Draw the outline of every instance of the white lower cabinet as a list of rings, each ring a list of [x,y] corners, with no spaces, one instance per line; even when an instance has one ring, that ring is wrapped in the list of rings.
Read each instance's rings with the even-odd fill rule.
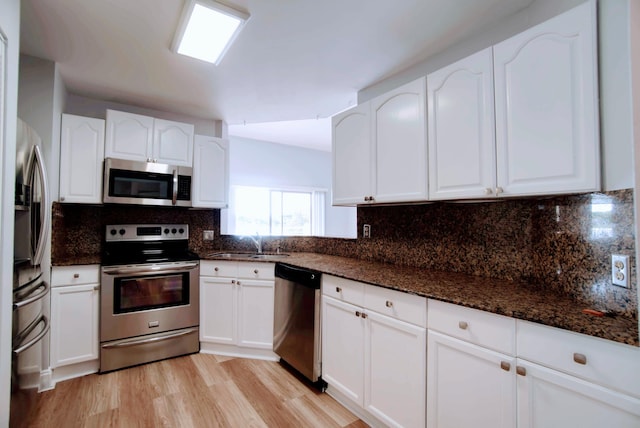
[[[53,370],[54,380],[58,381],[91,373],[98,371],[99,363],[99,265],[94,265],[77,266],[52,267],[51,313],[51,366]]]
[[[383,424],[388,426],[421,427],[425,425],[426,363],[426,299],[396,291],[384,290],[384,296],[376,293],[381,288],[324,275],[323,280],[322,319],[322,377],[328,384],[327,392],[374,424]],[[421,312],[418,325],[406,321]]]
[[[429,300],[427,392],[427,425],[431,428],[464,427],[575,428],[608,426],[623,427],[640,427],[640,349],[622,344],[554,328],[436,301]]]
[[[515,358],[429,330],[428,337],[428,350],[427,423],[428,427],[452,428],[463,427],[514,427],[516,418],[516,397]]]
[[[248,356],[259,358],[276,359],[273,348],[274,286],[274,265],[269,263],[232,262],[222,261],[201,261],[200,292],[200,331],[201,351],[236,356]]]

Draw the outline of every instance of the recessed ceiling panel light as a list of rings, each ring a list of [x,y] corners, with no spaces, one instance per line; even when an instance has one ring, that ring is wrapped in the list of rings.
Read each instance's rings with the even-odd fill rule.
[[[250,15],[211,0],[188,0],[185,5],[179,26],[172,47],[174,52],[206,61],[218,65],[229,47],[248,19]]]

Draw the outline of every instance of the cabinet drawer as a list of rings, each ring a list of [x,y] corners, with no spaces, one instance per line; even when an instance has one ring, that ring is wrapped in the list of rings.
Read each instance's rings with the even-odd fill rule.
[[[274,279],[274,271],[275,265],[272,263],[268,263],[242,262],[238,262],[238,278],[263,279]]]
[[[200,276],[221,277],[229,277],[236,278],[238,273],[238,264],[235,262],[224,261],[204,260],[200,260]]]
[[[360,306],[364,306],[364,289],[365,285],[362,283],[346,279],[328,275],[323,275],[322,280],[322,289],[323,294],[334,298],[338,300],[351,303]]]
[[[90,284],[99,283],[100,281],[100,265],[77,265],[75,266],[56,266],[52,267],[51,278],[51,283],[52,287],[72,285]]]
[[[518,357],[557,370],[594,382],[606,387],[640,397],[640,348],[572,332],[525,321],[518,320],[517,325],[518,332],[517,337]]]
[[[364,307],[382,314],[426,328],[427,322],[427,302],[426,298],[398,291],[375,286],[368,286],[365,288]]]
[[[428,300],[428,328],[481,346],[511,355],[515,355],[516,335],[516,326],[515,319],[478,310],[434,300]]]

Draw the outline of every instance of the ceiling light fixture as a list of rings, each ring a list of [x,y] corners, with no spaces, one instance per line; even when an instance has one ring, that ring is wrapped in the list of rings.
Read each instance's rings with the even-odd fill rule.
[[[249,19],[249,14],[212,0],[187,0],[185,4],[178,29],[173,40],[172,51],[218,65],[231,44]]]

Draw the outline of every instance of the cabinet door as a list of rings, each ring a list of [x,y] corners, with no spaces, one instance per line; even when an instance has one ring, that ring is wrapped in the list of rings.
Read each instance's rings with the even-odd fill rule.
[[[427,200],[427,148],[426,125],[426,96],[425,79],[424,77],[375,98],[371,101],[372,123],[372,133],[374,149],[375,180],[373,185],[375,202],[394,202]]]
[[[519,371],[524,374],[517,377],[518,411],[518,428],[600,428],[604,426],[620,428],[640,427],[640,400],[608,389],[563,373],[518,359]]]
[[[596,68],[595,21],[595,2],[587,2],[571,10],[494,46],[494,59],[498,186],[503,188],[505,195],[523,195],[594,191],[600,188],[599,136],[598,125],[598,98]]]
[[[426,329],[372,312],[367,312],[367,321],[365,335],[364,367],[365,371],[365,409],[390,426],[425,427],[426,373]]]
[[[210,342],[226,344],[235,344],[235,330],[236,296],[235,289],[237,281],[234,279],[221,277],[217,278],[211,277],[200,277],[200,340],[203,342]]]
[[[105,157],[109,157],[139,161],[150,161],[152,155],[153,133],[154,118],[147,116],[111,110],[107,110],[107,121],[106,138]]]
[[[372,195],[371,183],[372,179],[371,172],[372,167],[370,133],[370,106],[368,102],[332,117],[332,142],[333,164],[333,205],[352,205],[366,203],[365,198]]]
[[[447,199],[496,197],[494,192],[496,179],[495,160],[495,134],[493,88],[493,62],[492,49],[488,48],[428,75],[427,79],[428,97],[428,124],[429,194],[430,199]]]
[[[257,280],[239,279],[237,288],[238,292],[238,297],[237,342],[238,346],[266,349],[272,350],[273,346],[274,295],[274,282]]]
[[[194,126],[190,124],[158,119],[154,119],[153,149],[153,158],[154,162],[176,165],[192,166],[193,152],[193,148]]]
[[[105,124],[104,120],[63,114],[61,126],[60,183],[60,201],[72,203],[102,203],[102,181],[103,170],[102,166],[104,155],[104,133]]]
[[[427,378],[427,424],[429,428],[516,427],[516,395],[515,358],[428,330],[427,359],[428,363]]]
[[[51,366],[54,368],[71,364],[98,359],[99,339],[98,333],[99,307],[99,284],[89,284],[87,285],[55,287],[51,289]]]
[[[323,295],[322,304],[322,377],[330,386],[360,406],[364,405],[363,389],[364,385],[364,330],[365,320],[359,315],[363,309]]]
[[[196,135],[194,142],[193,171],[193,189],[192,199],[193,207],[208,208],[225,208],[228,206],[229,172],[229,141],[218,138]]]

